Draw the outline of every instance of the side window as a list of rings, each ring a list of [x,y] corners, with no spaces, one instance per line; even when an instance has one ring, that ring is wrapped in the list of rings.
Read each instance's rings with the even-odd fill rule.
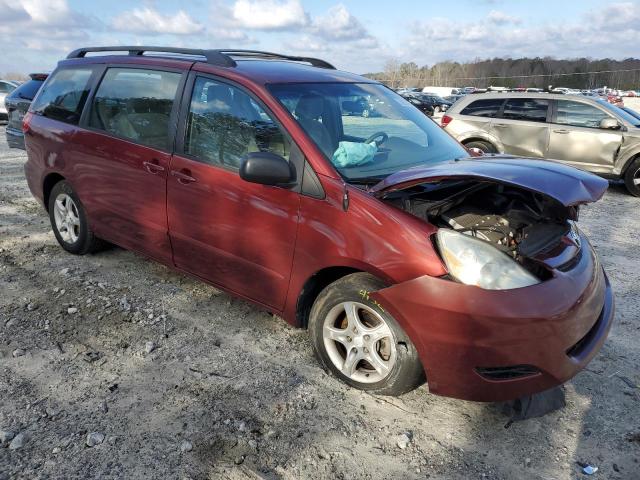
[[[15,86],[5,82],[0,82],[0,93],[9,93],[15,89]]]
[[[463,115],[486,117],[496,117],[505,99],[497,98],[495,99],[488,99],[476,100],[464,108],[460,113]]]
[[[546,122],[548,108],[549,104],[549,100],[539,99],[513,98],[506,102],[503,113],[503,118],[507,119],[537,122]]]
[[[288,160],[291,143],[288,137],[260,105],[247,94],[238,88],[203,77],[197,77],[194,86],[188,118],[184,152],[206,163],[239,169],[242,158],[248,153],[262,151],[266,151],[280,155]]]
[[[566,100],[558,100],[557,103],[556,123],[559,124],[575,126],[579,127],[598,128],[602,119],[611,117],[607,113],[594,106],[584,103]]]
[[[88,68],[66,68],[55,72],[30,107],[32,112],[49,118],[76,125],[78,124],[84,104],[89,93],[89,81],[93,70]]]
[[[89,120],[89,126],[144,145],[163,150],[169,150],[169,120],[177,90],[181,77],[180,73],[141,69],[119,68],[109,68],[106,73],[95,95]]]

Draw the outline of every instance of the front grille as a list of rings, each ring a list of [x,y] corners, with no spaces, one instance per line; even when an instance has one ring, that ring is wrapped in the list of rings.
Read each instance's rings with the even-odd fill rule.
[[[540,370],[533,366],[529,365],[514,365],[516,366],[492,367],[477,367],[476,370],[481,376],[488,379],[497,381],[502,380],[507,380],[525,377],[535,375],[540,373]]]
[[[566,351],[566,354],[571,357],[580,357],[585,349],[591,342],[599,329],[600,325],[604,318],[603,311],[604,313],[604,307],[603,310],[600,314],[597,320],[588,332],[576,343]]]

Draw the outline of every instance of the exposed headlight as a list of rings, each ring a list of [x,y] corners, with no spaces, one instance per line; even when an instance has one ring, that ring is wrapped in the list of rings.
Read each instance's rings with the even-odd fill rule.
[[[504,290],[524,287],[540,283],[538,279],[505,253],[488,243],[464,234],[443,228],[438,231],[436,236],[439,249],[442,257],[451,275],[464,284],[477,286],[484,289],[495,290]]]

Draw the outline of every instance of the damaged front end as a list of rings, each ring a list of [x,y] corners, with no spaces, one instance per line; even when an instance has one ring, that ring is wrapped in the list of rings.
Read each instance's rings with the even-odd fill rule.
[[[488,289],[505,289],[525,287],[551,278],[554,269],[567,269],[580,253],[580,237],[576,226],[579,204],[599,199],[606,189],[606,181],[592,175],[567,167],[555,165],[550,168],[547,162],[507,158],[498,160],[465,160],[447,164],[448,172],[444,174],[442,166],[431,167],[420,173],[414,171],[400,172],[397,179],[387,179],[384,188],[377,186],[372,189],[378,197],[440,228],[434,239],[438,250],[454,280]],[[563,182],[559,185],[558,176]]]

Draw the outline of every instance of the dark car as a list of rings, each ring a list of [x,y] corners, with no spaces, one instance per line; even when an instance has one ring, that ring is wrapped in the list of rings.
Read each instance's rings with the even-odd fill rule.
[[[405,93],[400,95],[401,96],[425,114],[429,116],[433,116],[435,112],[434,106],[431,102],[425,101],[416,94],[414,93]]]
[[[117,46],[76,50],[60,63],[39,92],[23,122],[28,159],[24,167],[30,190],[48,211],[56,240],[73,255],[97,251],[103,240],[122,246],[246,299],[308,331],[318,360],[348,385],[381,394],[398,395],[427,381],[432,393],[481,401],[507,400],[549,389],[572,378],[596,355],[606,338],[613,319],[613,293],[596,253],[576,224],[579,206],[600,199],[609,184],[597,176],[557,163],[513,157],[471,157],[463,146],[404,99],[376,81],[336,70],[324,60],[261,52]],[[341,100],[361,96],[386,106],[375,118],[345,115]],[[84,55],[111,49],[125,55]]]
[[[29,80],[18,87],[4,99],[8,115],[8,123],[6,129],[6,137],[7,143],[10,148],[14,148],[25,149],[22,127],[22,123],[24,116],[27,112],[32,100],[48,76],[47,74],[31,74]]]
[[[363,97],[355,97],[342,100],[342,112],[348,115],[353,115],[367,117],[371,114],[372,108],[367,99]]]
[[[416,96],[424,102],[430,104],[433,108],[435,113],[443,112],[447,111],[450,106],[453,105],[453,102],[445,99],[437,95],[430,94],[426,93],[421,93]]]

